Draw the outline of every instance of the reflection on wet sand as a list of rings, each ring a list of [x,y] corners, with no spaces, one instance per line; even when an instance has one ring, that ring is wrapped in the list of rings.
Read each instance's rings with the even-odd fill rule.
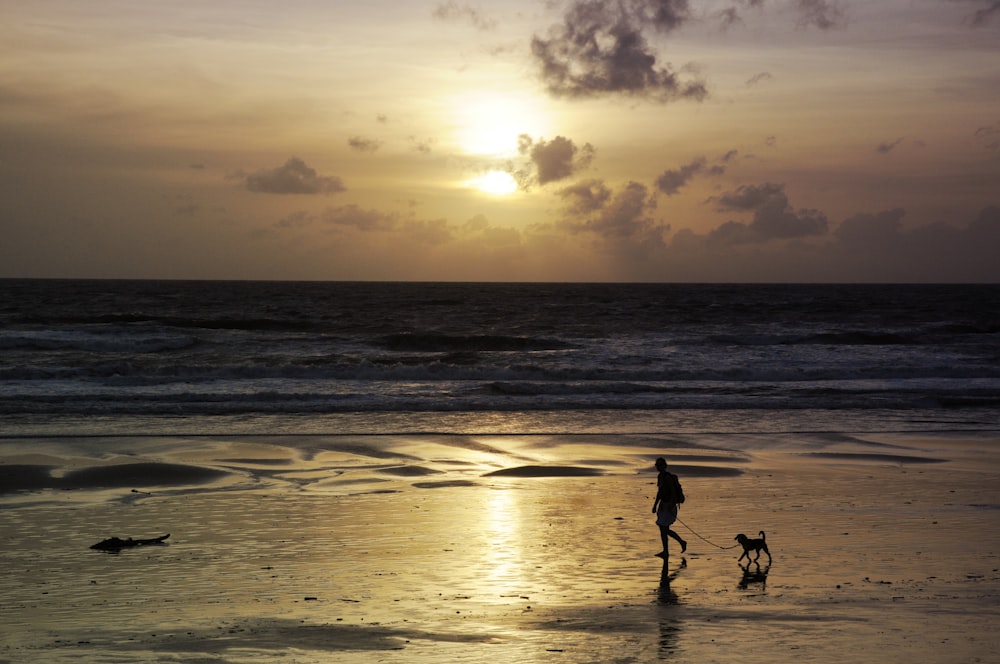
[[[521,542],[521,516],[519,506],[520,492],[515,490],[498,490],[491,490],[486,500],[482,524],[486,531],[486,547],[488,556],[484,563],[485,577],[483,581],[486,585],[497,589],[518,588],[524,584],[520,576],[523,557]]]
[[[759,563],[749,563],[745,566],[741,564],[742,576],[738,584],[739,590],[748,590],[752,586],[759,586],[762,593],[766,592],[766,583],[770,565],[766,565],[762,568]]]
[[[510,439],[516,457],[471,445],[448,458],[427,438],[375,440],[355,449],[350,440],[292,438],[264,443],[199,441],[163,451],[151,442],[129,441],[133,457],[99,447],[87,458],[65,440],[47,444],[44,453],[0,452],[0,562],[6,571],[0,585],[0,658],[15,661],[160,661],[185,657],[255,664],[290,658],[309,664],[357,661],[358,650],[377,651],[380,662],[499,661],[576,661],[739,661],[744,664],[787,661],[808,652],[809,661],[872,664],[921,658],[997,662],[998,642],[989,638],[998,617],[997,508],[1000,503],[1000,441],[913,443],[914,456],[954,456],[930,472],[919,466],[850,459],[852,465],[770,449],[742,457],[740,473],[730,473],[721,452],[687,459],[727,468],[685,472],[685,523],[706,541],[691,537],[687,553],[654,563],[657,538],[648,510],[656,485],[649,461],[663,451],[610,443],[597,451],[593,437],[548,441]],[[747,501],[767,506],[753,520],[780,541],[780,575],[772,580],[764,564],[731,569],[738,553],[709,546],[745,526]],[[107,535],[143,537],[171,532],[168,546],[132,548],[118,557],[87,549]],[[536,467],[524,476],[487,473],[520,464]],[[567,467],[601,468],[601,474],[567,475]]]
[[[678,595],[673,589],[671,585],[683,569],[687,568],[687,559],[682,557],[680,565],[677,569],[671,572],[669,568],[669,562],[666,558],[663,562],[657,594],[657,603],[661,608],[659,618],[659,630],[658,651],[661,657],[677,654],[678,650],[678,641],[682,626],[682,621],[677,607],[682,603]]]

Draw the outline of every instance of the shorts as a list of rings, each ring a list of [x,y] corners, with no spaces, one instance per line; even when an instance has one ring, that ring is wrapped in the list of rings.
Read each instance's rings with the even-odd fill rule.
[[[659,526],[667,527],[673,524],[677,520],[679,506],[676,504],[668,504],[660,507],[657,512],[656,524]]]

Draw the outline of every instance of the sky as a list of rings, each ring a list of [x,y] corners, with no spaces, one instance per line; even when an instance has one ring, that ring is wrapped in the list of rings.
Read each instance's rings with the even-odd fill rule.
[[[512,0],[502,3],[456,0],[369,0],[359,3],[312,0],[173,0],[157,3],[111,0],[0,0],[0,277],[63,278],[657,282],[1000,282],[1000,1],[983,0]]]

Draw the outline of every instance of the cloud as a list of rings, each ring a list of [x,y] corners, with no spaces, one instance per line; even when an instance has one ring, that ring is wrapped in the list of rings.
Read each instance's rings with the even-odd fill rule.
[[[408,241],[428,245],[444,244],[453,238],[453,230],[446,220],[442,219],[425,220],[409,218],[401,219],[399,214],[375,209],[366,209],[354,204],[327,208],[319,217],[320,221],[338,227],[352,229],[366,233],[401,233]]]
[[[887,154],[890,152],[899,144],[905,139],[899,138],[892,141],[885,141],[880,143],[876,148],[876,152],[883,154]]]
[[[834,234],[834,243],[826,248],[831,262],[843,273],[853,273],[859,279],[886,281],[914,280],[916,274],[920,280],[936,281],[995,282],[997,278],[995,247],[1000,246],[1000,206],[985,207],[964,229],[941,221],[905,231],[901,222],[905,212],[899,208],[872,214],[859,214],[843,221]]]
[[[354,228],[358,230],[369,232],[394,230],[399,222],[397,214],[370,209],[364,209],[354,204],[326,209],[321,216],[321,221],[338,226]]]
[[[769,72],[761,72],[756,74],[746,81],[745,85],[749,87],[754,86],[763,81],[773,79],[773,75]]]
[[[354,150],[361,152],[374,152],[378,150],[381,145],[381,142],[375,139],[364,138],[359,136],[353,136],[348,139],[348,145]]]
[[[533,175],[520,174],[521,180],[526,180],[525,185],[535,180],[540,185],[564,179],[588,168],[595,154],[595,149],[589,142],[580,147],[576,146],[572,140],[562,136],[558,136],[548,142],[543,139],[533,139],[527,135],[520,135],[519,140],[519,153],[529,157],[532,165]]]
[[[559,194],[567,202],[566,211],[570,214],[565,225],[574,233],[590,232],[606,239],[638,239],[644,241],[656,236],[662,243],[662,235],[669,227],[659,223],[648,214],[656,206],[645,185],[631,181],[615,196],[602,181],[591,181],[582,185],[564,188]]]
[[[762,185],[745,185],[714,199],[721,211],[752,212],[752,220],[749,224],[733,221],[728,221],[709,234],[709,242],[720,244],[739,244],[764,242],[776,239],[792,239],[825,235],[829,225],[826,215],[816,210],[806,209],[795,210],[791,207],[782,184],[767,183]]]
[[[983,145],[987,150],[996,151],[1000,150],[1000,122],[991,125],[980,127],[974,132],[974,136],[983,143]]]
[[[734,25],[744,23],[740,10],[736,5],[720,9],[715,15],[719,20],[723,29],[728,29]],[[763,0],[743,0],[739,3],[750,7],[755,8],[759,8],[763,6]]]
[[[470,232],[477,232],[485,230],[489,226],[489,222],[486,216],[481,213],[479,213],[468,219],[463,226],[463,230]]]
[[[433,139],[419,139],[413,135],[406,138],[411,143],[413,150],[414,150],[422,154],[427,154],[431,153],[433,144]]]
[[[861,213],[844,220],[834,233],[834,237],[841,243],[859,250],[875,250],[892,249],[898,242],[901,226],[901,221],[906,212],[901,207],[874,214]]]
[[[479,9],[469,5],[459,3],[454,0],[450,0],[436,6],[432,14],[435,19],[446,21],[464,21],[469,23],[478,29],[484,31],[494,29],[497,24],[496,20],[488,17]]]
[[[986,25],[993,17],[1000,14],[1000,0],[971,0],[974,2],[985,5],[982,9],[975,11],[969,20],[973,27],[978,27]]]
[[[704,170],[706,166],[706,161],[704,157],[700,157],[678,169],[668,170],[664,171],[656,180],[656,186],[658,190],[668,196],[674,195],[696,175]]]
[[[292,157],[283,165],[273,169],[261,170],[251,174],[238,172],[228,177],[241,181],[247,190],[258,193],[285,194],[315,194],[338,193],[346,190],[342,180],[335,176],[321,176],[300,158]]]
[[[317,219],[311,214],[304,211],[295,211],[279,219],[274,225],[278,229],[292,229],[306,227],[312,225]]]
[[[436,219],[432,220],[407,220],[402,229],[412,242],[427,245],[440,245],[445,244],[454,238],[452,229],[445,219]]]
[[[793,4],[799,15],[798,24],[803,27],[812,26],[824,30],[845,26],[845,13],[837,0],[795,0]]]
[[[623,0],[614,3],[597,0],[574,0],[565,13],[562,23],[551,28],[547,37],[533,36],[531,50],[546,88],[552,96],[568,98],[586,98],[613,95],[642,97],[662,102],[680,99],[703,100],[707,95],[705,84],[698,80],[682,80],[669,64],[660,64],[646,37],[648,31],[667,33],[683,25],[689,19],[688,0]]]
[[[734,149],[727,152],[713,164],[709,164],[705,157],[699,157],[684,165],[679,168],[666,170],[657,178],[656,183],[657,190],[668,196],[675,195],[697,175],[704,173],[711,175],[722,175],[726,169],[726,165],[738,155],[738,151]]]
[[[718,16],[723,29],[727,29],[737,24],[743,23],[743,20],[738,10],[734,7],[729,7],[718,12]]]
[[[565,203],[567,212],[572,215],[585,216],[603,208],[611,197],[611,190],[601,181],[592,179],[562,189],[559,194]]]

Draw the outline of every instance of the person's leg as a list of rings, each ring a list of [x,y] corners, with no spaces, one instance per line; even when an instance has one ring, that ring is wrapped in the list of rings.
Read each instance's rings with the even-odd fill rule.
[[[675,532],[671,529],[667,529],[666,534],[676,540],[681,546],[681,553],[684,553],[686,550],[686,541],[683,539]],[[662,539],[666,541],[666,537]]]
[[[662,556],[666,560],[669,556],[669,549],[668,545],[669,541],[669,535],[670,531],[668,527],[664,526],[659,526],[661,541],[663,549],[661,553],[656,555]]]

